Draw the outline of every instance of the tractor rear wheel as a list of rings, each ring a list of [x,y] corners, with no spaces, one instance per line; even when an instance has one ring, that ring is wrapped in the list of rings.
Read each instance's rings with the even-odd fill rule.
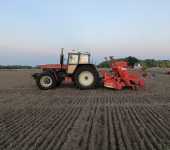
[[[90,66],[82,66],[78,68],[76,72],[74,77],[76,86],[80,89],[92,89],[96,87],[98,79],[98,74],[96,70]]]
[[[51,89],[55,87],[57,86],[55,85],[57,85],[55,80],[52,76],[48,74],[43,74],[45,75],[41,75],[37,80],[37,86],[42,90],[46,90]]]

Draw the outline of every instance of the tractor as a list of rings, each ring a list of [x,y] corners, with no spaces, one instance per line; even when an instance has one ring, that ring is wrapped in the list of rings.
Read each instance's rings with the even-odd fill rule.
[[[95,65],[91,63],[90,62],[90,54],[86,52],[72,52],[68,53],[68,56],[67,65],[64,64],[64,58],[63,49],[61,50],[60,59],[60,64],[54,64],[40,65],[40,66],[43,71],[44,72],[38,73],[36,73],[32,75],[34,78],[36,82],[38,87],[43,90],[46,90],[54,88],[58,86],[66,79],[70,78],[73,82],[76,87],[80,89],[92,89],[97,87],[99,80],[99,74]]]
[[[125,87],[129,87],[132,89],[136,89],[139,87],[144,87],[144,80],[140,78],[137,74],[133,73],[129,73],[128,68],[128,63],[124,61],[113,61],[110,66],[110,72],[106,70],[100,70],[99,72],[95,65],[90,62],[90,54],[85,52],[72,52],[68,53],[68,55],[67,64],[64,64],[64,58],[63,49],[61,50],[60,59],[60,64],[54,64],[40,65],[42,72],[40,73],[36,73],[32,75],[36,82],[38,87],[43,90],[46,90],[54,88],[58,86],[63,82],[61,81],[65,81],[69,79],[73,82],[76,87],[80,89],[92,89],[96,88],[101,84],[108,88],[112,88],[117,90],[121,90]]]

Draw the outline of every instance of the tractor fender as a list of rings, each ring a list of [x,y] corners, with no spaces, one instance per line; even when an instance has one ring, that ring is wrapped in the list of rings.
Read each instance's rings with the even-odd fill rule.
[[[35,73],[31,76],[36,80],[39,80],[41,76],[45,75],[49,75],[52,76],[55,81],[60,81],[64,80],[65,76],[66,76],[66,72],[64,71],[49,70],[48,71],[44,71],[40,73]]]
[[[46,75],[50,75],[54,78],[56,79],[56,75],[57,75],[56,71],[50,70],[46,71],[44,71],[39,73],[35,73],[31,76],[35,79],[39,79],[41,76]]]
[[[39,73],[35,73],[31,76],[35,79],[39,79],[41,76],[46,75],[51,75],[49,71],[44,71]]]
[[[47,74],[44,72],[40,73],[36,73],[32,74],[32,76],[35,80],[40,78],[41,76]]]

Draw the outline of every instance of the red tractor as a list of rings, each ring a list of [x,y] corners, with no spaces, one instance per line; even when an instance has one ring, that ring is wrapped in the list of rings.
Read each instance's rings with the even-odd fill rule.
[[[64,61],[63,49],[62,49],[60,57],[60,64],[41,65],[41,67],[43,71],[41,73],[37,73],[33,74],[33,76],[39,88],[43,90],[46,90],[54,88],[58,86],[62,83],[62,81],[70,79],[78,89],[92,89],[98,87],[99,83],[103,82],[104,86],[107,87],[119,90],[123,89],[125,87],[132,87],[130,88],[135,89],[138,87],[142,87],[144,86],[144,82],[140,77],[133,73],[130,74],[127,69],[129,63],[120,61],[116,62],[113,62],[110,67],[111,67],[112,73],[110,73],[105,70],[101,70],[100,73],[94,64],[90,63],[90,55],[89,53],[79,52],[74,52],[68,53],[68,58],[67,63],[65,66]],[[102,77],[99,77],[101,73]]]
[[[90,55],[89,53],[79,52],[74,52],[68,53],[68,56],[67,65],[64,64],[64,58],[63,49],[62,49],[60,57],[60,64],[41,65],[40,67],[42,68],[43,72],[33,74],[34,79],[35,79],[37,84],[40,89],[44,90],[51,89],[60,85],[63,80],[70,78],[74,83],[77,88],[82,89],[91,89],[97,87],[97,86],[99,79],[99,74],[95,65],[90,63]]]

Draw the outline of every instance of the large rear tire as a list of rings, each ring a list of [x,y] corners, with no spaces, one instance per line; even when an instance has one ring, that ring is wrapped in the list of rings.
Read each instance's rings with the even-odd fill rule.
[[[98,73],[93,67],[89,66],[80,66],[77,70],[74,77],[75,81],[76,87],[80,89],[92,89],[96,88],[98,80]]]
[[[38,87],[42,90],[48,90],[53,88],[59,85],[59,83],[57,83],[55,79],[50,75],[48,74],[43,74],[45,75],[41,75],[36,81]]]

